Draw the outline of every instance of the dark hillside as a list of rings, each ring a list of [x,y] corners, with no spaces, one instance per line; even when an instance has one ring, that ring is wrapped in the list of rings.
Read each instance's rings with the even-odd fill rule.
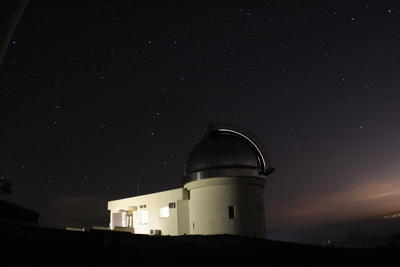
[[[394,247],[390,248],[364,249],[355,250],[314,246],[272,241],[262,239],[223,235],[215,236],[197,236],[161,237],[138,235],[134,235],[127,233],[93,230],[88,232],[74,232],[62,230],[2,223],[0,230],[0,239],[2,243],[2,266],[69,266],[78,265],[95,266],[138,265],[153,266],[157,265],[172,266],[227,266],[240,264],[244,266],[387,266],[400,250]]]

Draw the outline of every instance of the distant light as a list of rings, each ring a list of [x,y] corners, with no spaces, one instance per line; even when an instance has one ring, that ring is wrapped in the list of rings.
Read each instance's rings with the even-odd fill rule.
[[[388,9],[387,12],[390,13],[393,11],[390,9]]]
[[[400,217],[400,213],[398,214],[384,216],[384,219],[389,219],[396,218]]]

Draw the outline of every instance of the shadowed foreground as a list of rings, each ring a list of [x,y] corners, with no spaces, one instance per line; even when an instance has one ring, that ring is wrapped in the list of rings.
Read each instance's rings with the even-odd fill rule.
[[[389,265],[390,261],[394,260],[400,249],[393,247],[370,249],[352,249],[332,248],[279,242],[262,239],[224,235],[212,236],[182,236],[178,237],[134,235],[129,233],[94,230],[87,232],[76,232],[30,226],[0,223],[0,239],[3,247],[1,255],[1,266],[52,266],[70,266],[83,264],[93,266],[114,266],[139,265],[190,266],[224,266],[241,264],[243,266],[365,266],[380,266]]]

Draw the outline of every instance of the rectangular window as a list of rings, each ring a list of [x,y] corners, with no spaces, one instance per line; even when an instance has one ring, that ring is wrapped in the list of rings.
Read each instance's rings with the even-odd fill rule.
[[[146,210],[142,210],[140,213],[140,224],[148,224],[148,211]]]
[[[228,206],[228,213],[229,219],[234,219],[235,217],[235,213],[234,206]]]
[[[169,202],[169,208],[176,208],[176,203],[175,202],[171,202],[170,204]]]
[[[160,218],[165,218],[169,217],[169,207],[167,206],[160,209]]]

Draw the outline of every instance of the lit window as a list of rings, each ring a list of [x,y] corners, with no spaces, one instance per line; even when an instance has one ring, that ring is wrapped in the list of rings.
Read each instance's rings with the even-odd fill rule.
[[[229,219],[234,219],[235,217],[235,213],[234,206],[228,206],[228,213]]]
[[[146,210],[142,210],[140,214],[140,224],[148,224],[148,211]]]
[[[164,207],[160,209],[160,218],[165,218],[169,217],[169,207],[167,206],[168,207]]]

